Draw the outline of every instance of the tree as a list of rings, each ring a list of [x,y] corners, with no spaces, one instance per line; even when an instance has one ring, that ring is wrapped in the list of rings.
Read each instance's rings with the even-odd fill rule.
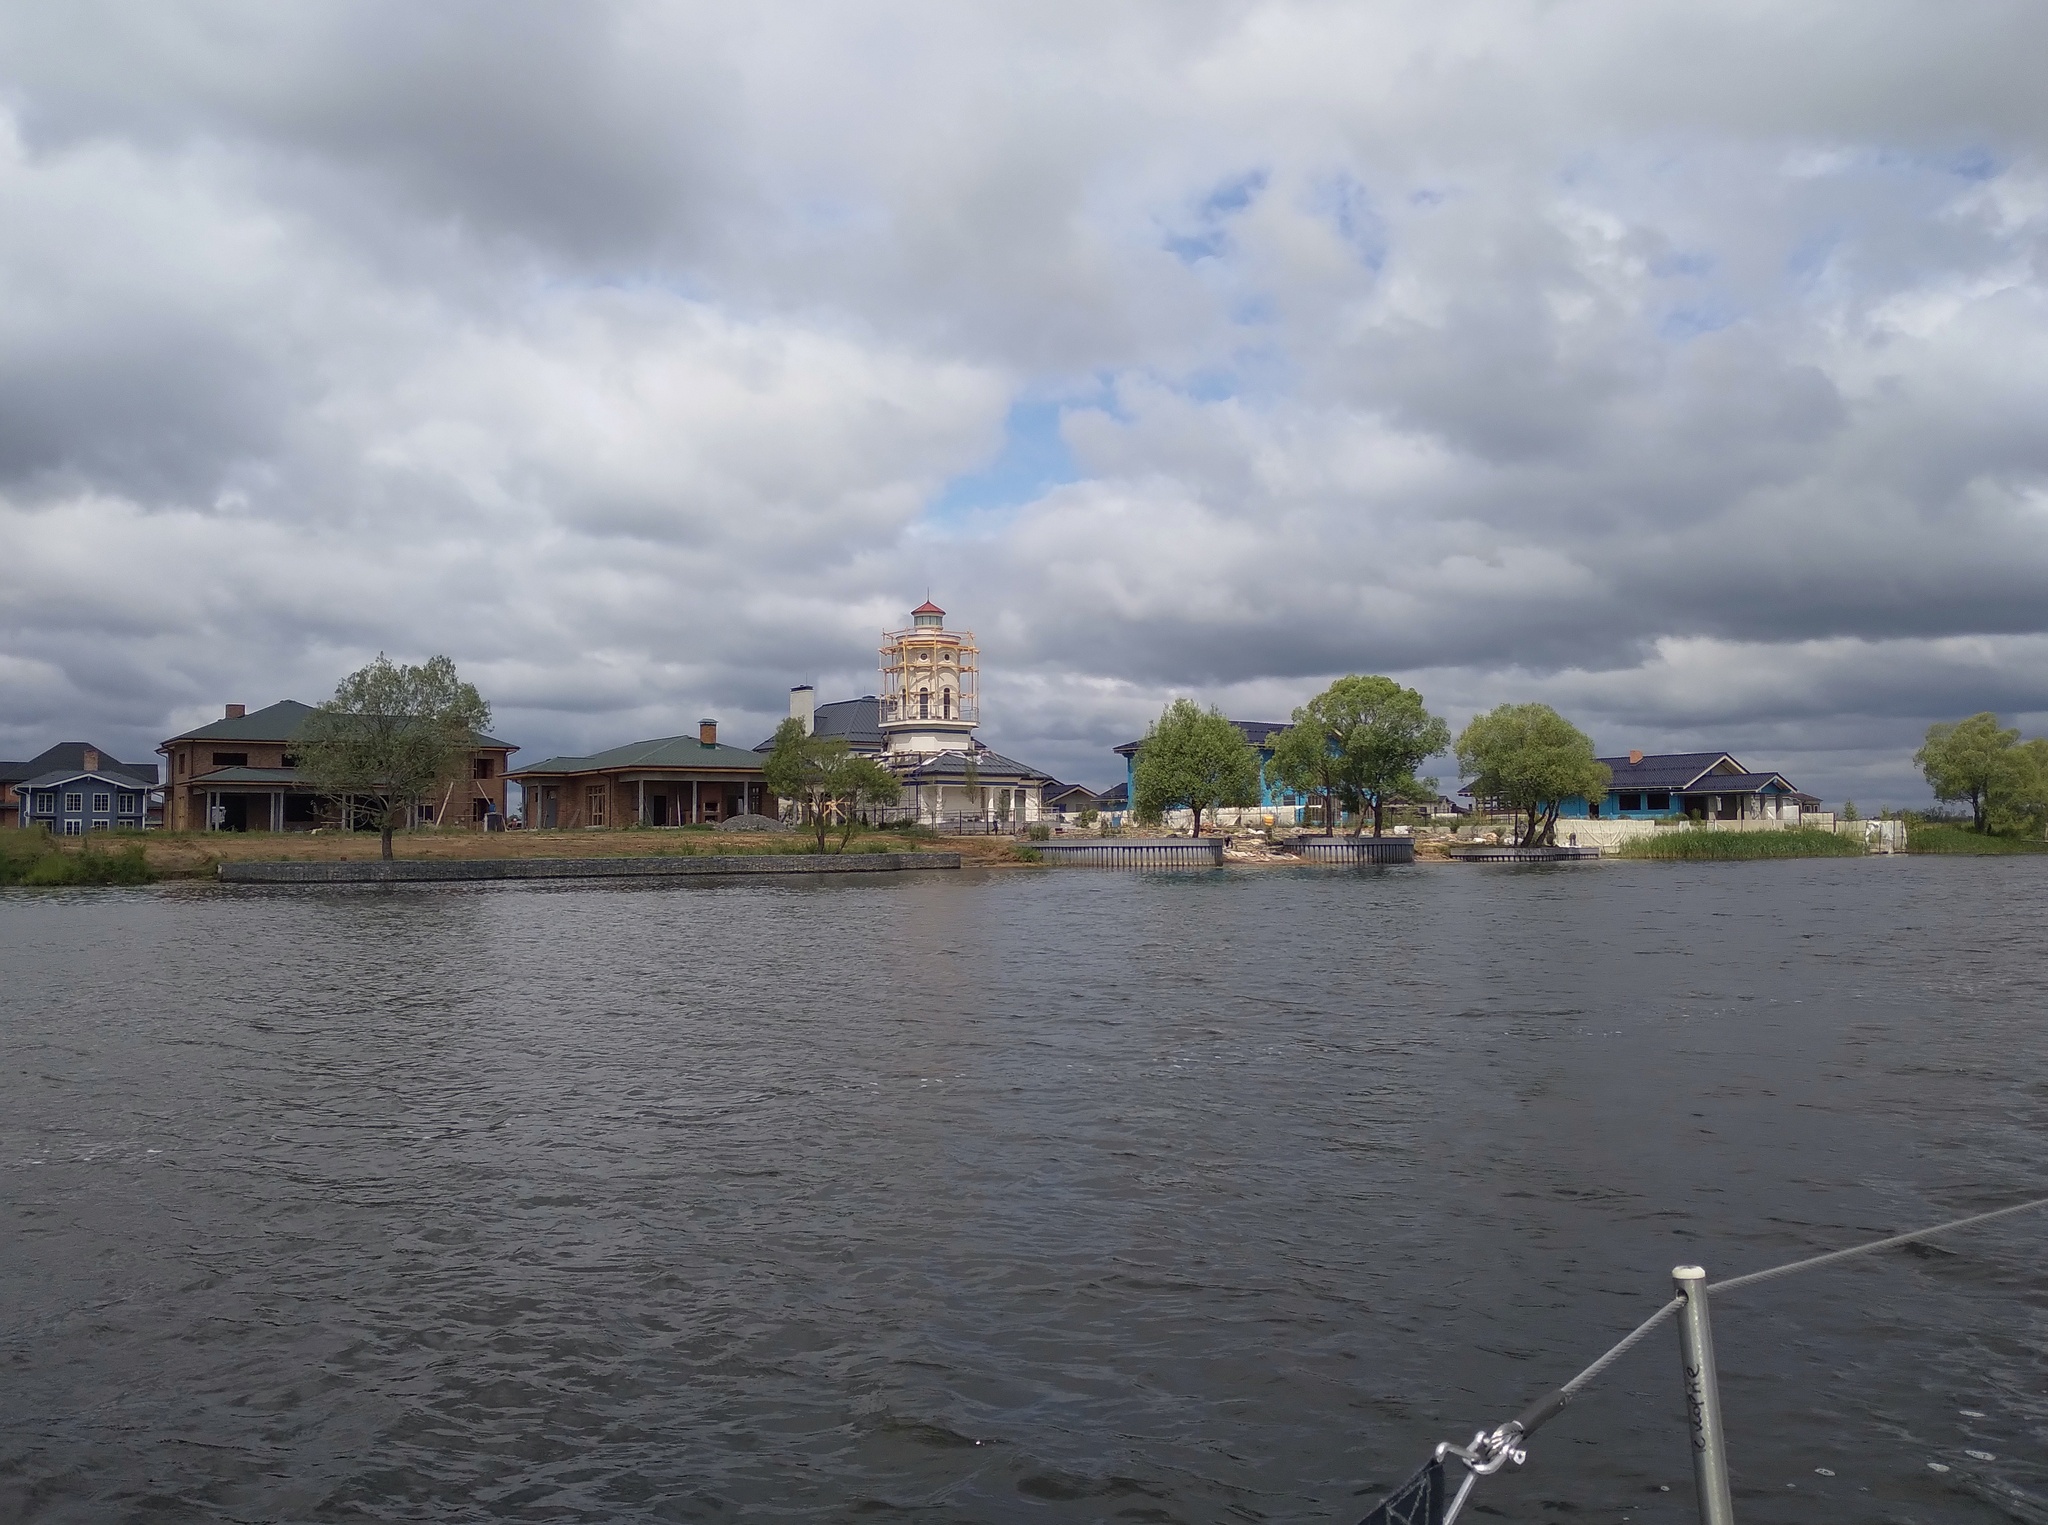
[[[2000,730],[1995,713],[1982,712],[1960,722],[1932,724],[1914,760],[1941,801],[1969,801],[1975,830],[1987,831],[1998,786],[2010,778],[2021,735],[2017,729]]]
[[[840,810],[843,827],[838,849],[842,854],[849,843],[862,807],[893,805],[900,796],[901,784],[895,775],[874,758],[846,750],[829,768],[824,784],[827,794]]]
[[[1363,809],[1372,809],[1374,835],[1382,835],[1386,800],[1422,789],[1413,772],[1422,761],[1450,746],[1448,725],[1425,709],[1421,695],[1384,676],[1345,676],[1293,714],[1291,728],[1274,741],[1275,772],[1291,788],[1324,794],[1326,829],[1335,832],[1334,800],[1341,795],[1359,808],[1355,835],[1364,832]]]
[[[394,831],[440,786],[461,776],[480,733],[490,723],[490,708],[472,685],[461,680],[451,659],[439,655],[418,666],[395,665],[381,652],[377,660],[341,681],[331,699],[315,709],[293,741],[299,772],[315,789],[339,803],[346,817],[369,817],[380,829],[382,858],[392,859]]]
[[[1552,841],[1562,802],[1573,797],[1598,798],[1612,786],[1611,770],[1595,758],[1591,739],[1545,704],[1505,704],[1474,719],[1457,738],[1455,750],[1461,773],[1470,778],[1475,800],[1492,800],[1528,817],[1528,827],[1517,844],[1524,847]]]
[[[861,806],[893,804],[900,794],[900,781],[876,760],[851,752],[844,738],[807,735],[801,720],[791,716],[778,726],[763,772],[767,787],[796,806],[797,815],[815,831],[818,852],[826,853],[832,818],[837,813],[843,828],[838,849],[843,852],[850,840]]]
[[[1148,732],[1136,757],[1134,806],[1144,815],[1154,818],[1169,809],[1188,808],[1193,814],[1194,835],[1200,836],[1202,811],[1226,806],[1247,807],[1258,802],[1260,761],[1241,731],[1212,707],[1206,714],[1187,698],[1173,700]]]

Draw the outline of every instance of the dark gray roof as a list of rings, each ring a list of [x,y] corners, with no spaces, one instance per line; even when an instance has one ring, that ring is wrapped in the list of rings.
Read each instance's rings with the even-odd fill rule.
[[[1744,793],[1759,792],[1774,783],[1786,790],[1796,792],[1788,780],[1776,773],[1756,773],[1722,774],[1703,775],[1690,792],[1703,793]]]
[[[1640,762],[1632,763],[1627,755],[1597,759],[1609,767],[1613,775],[1612,788],[1630,790],[1653,789],[1660,790],[1685,789],[1724,760],[1738,773],[1741,766],[1726,752],[1696,752],[1677,754],[1645,755]]]
[[[28,786],[23,781],[37,779],[46,774],[67,770],[76,775],[85,774],[84,752],[97,751],[100,759],[99,772],[108,775],[124,775],[135,782],[154,786],[158,780],[158,767],[155,763],[135,764],[118,762],[106,751],[86,743],[73,742],[54,745],[33,759],[20,762],[0,762],[0,783]]]
[[[704,744],[695,734],[635,742],[587,756],[560,756],[507,771],[508,778],[632,770],[697,770],[761,772],[764,759],[754,751],[720,743]]]
[[[1251,722],[1232,720],[1231,724],[1241,732],[1255,749],[1265,746],[1274,734],[1288,729],[1288,724],[1283,722]],[[1137,751],[1143,745],[1143,737],[1117,746],[1113,749],[1117,754],[1127,756]]]
[[[1095,804],[1101,799],[1097,792],[1079,784],[1054,784],[1044,788],[1043,797],[1047,804],[1054,804],[1063,801],[1071,801]]]
[[[814,713],[813,735],[844,738],[853,750],[863,752],[879,752],[885,747],[885,739],[880,729],[880,704],[878,696],[869,695],[854,699],[832,702],[816,706]],[[755,745],[753,751],[763,753],[773,750],[772,736]]]
[[[55,788],[70,783],[89,780],[123,790],[146,790],[152,784],[123,773],[117,773],[104,768],[94,771],[60,768],[20,782],[16,786],[19,792]]]
[[[1101,792],[1099,798],[1103,806],[1109,808],[1124,808],[1128,802],[1128,781],[1120,782],[1109,789]]]
[[[974,761],[979,783],[985,785],[1053,782],[1050,776],[992,751],[981,748]],[[965,753],[948,751],[927,759],[915,767],[899,775],[905,783],[965,783],[966,759]]]
[[[287,699],[235,718],[225,718],[170,738],[164,745],[191,740],[262,742],[288,742],[296,737],[315,707]],[[470,739],[473,746],[517,751],[517,746],[475,731]]]

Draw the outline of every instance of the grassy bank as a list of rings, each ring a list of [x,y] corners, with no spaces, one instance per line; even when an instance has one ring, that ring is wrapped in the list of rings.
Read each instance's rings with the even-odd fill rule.
[[[76,850],[61,849],[46,833],[39,830],[0,832],[0,885],[43,887],[147,884],[157,878],[147,861],[143,842],[131,839],[110,850],[98,836],[82,837]]]
[[[1774,831],[1750,831],[1734,832],[1682,829],[1657,832],[1656,836],[1632,840],[1623,845],[1618,854],[1622,858],[1667,861],[1741,861],[1763,859],[1864,856],[1865,848],[1861,842],[1817,827]]]
[[[1907,849],[1910,853],[1973,855],[2022,855],[2048,852],[2048,841],[1989,835],[1967,826],[1928,823],[1909,825]]]
[[[541,830],[488,834],[464,830],[400,832],[394,842],[394,856],[404,859],[592,858],[620,856],[687,856],[812,853],[816,850],[815,837],[807,834],[727,832],[690,827],[595,830]],[[186,833],[152,832],[135,842],[151,878],[212,878],[220,861],[329,862],[369,860],[381,856],[377,833],[306,832]],[[962,852],[968,864],[978,866],[1018,862],[1007,838],[977,837],[944,840],[926,829],[908,832],[858,830],[846,850],[853,854],[919,850],[937,847]],[[64,858],[78,856],[60,846],[55,851]],[[830,846],[836,850],[839,836],[834,831]],[[142,882],[146,881],[62,881],[67,882]]]

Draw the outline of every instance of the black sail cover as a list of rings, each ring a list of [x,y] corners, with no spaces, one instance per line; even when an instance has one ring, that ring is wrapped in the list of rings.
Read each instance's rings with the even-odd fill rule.
[[[1442,1525],[1446,1501],[1446,1487],[1443,1463],[1433,1457],[1367,1516],[1359,1525]]]

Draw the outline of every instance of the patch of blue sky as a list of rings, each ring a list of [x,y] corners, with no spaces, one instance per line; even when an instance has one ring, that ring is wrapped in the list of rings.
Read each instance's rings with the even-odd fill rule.
[[[1732,303],[1711,300],[1674,309],[1665,314],[1659,325],[1660,336],[1680,342],[1723,330],[1740,321],[1742,313]]]
[[[1224,181],[1209,192],[1195,209],[1194,226],[1169,233],[1162,241],[1162,247],[1184,263],[1192,265],[1202,261],[1221,257],[1230,247],[1228,221],[1247,209],[1265,187],[1269,177],[1265,170],[1255,170]]]
[[[1329,222],[1366,268],[1377,274],[1383,269],[1388,253],[1389,235],[1386,223],[1367,188],[1349,174],[1337,174],[1321,180],[1312,188],[1307,199],[1309,210]]]
[[[1715,256],[1702,252],[1675,252],[1662,256],[1651,263],[1652,276],[1663,279],[1694,278],[1703,277],[1713,272],[1717,265]]]
[[[1958,154],[1951,160],[1950,167],[1952,173],[1967,180],[1982,181],[1994,178],[2001,172],[2003,166],[1987,148],[1973,147]]]
[[[1003,443],[996,456],[985,465],[948,481],[927,507],[921,520],[932,527],[960,529],[993,516],[1000,518],[1037,499],[1053,488],[1079,480],[1081,473],[1061,430],[1065,402],[1036,400],[1014,402],[1006,418]]]

